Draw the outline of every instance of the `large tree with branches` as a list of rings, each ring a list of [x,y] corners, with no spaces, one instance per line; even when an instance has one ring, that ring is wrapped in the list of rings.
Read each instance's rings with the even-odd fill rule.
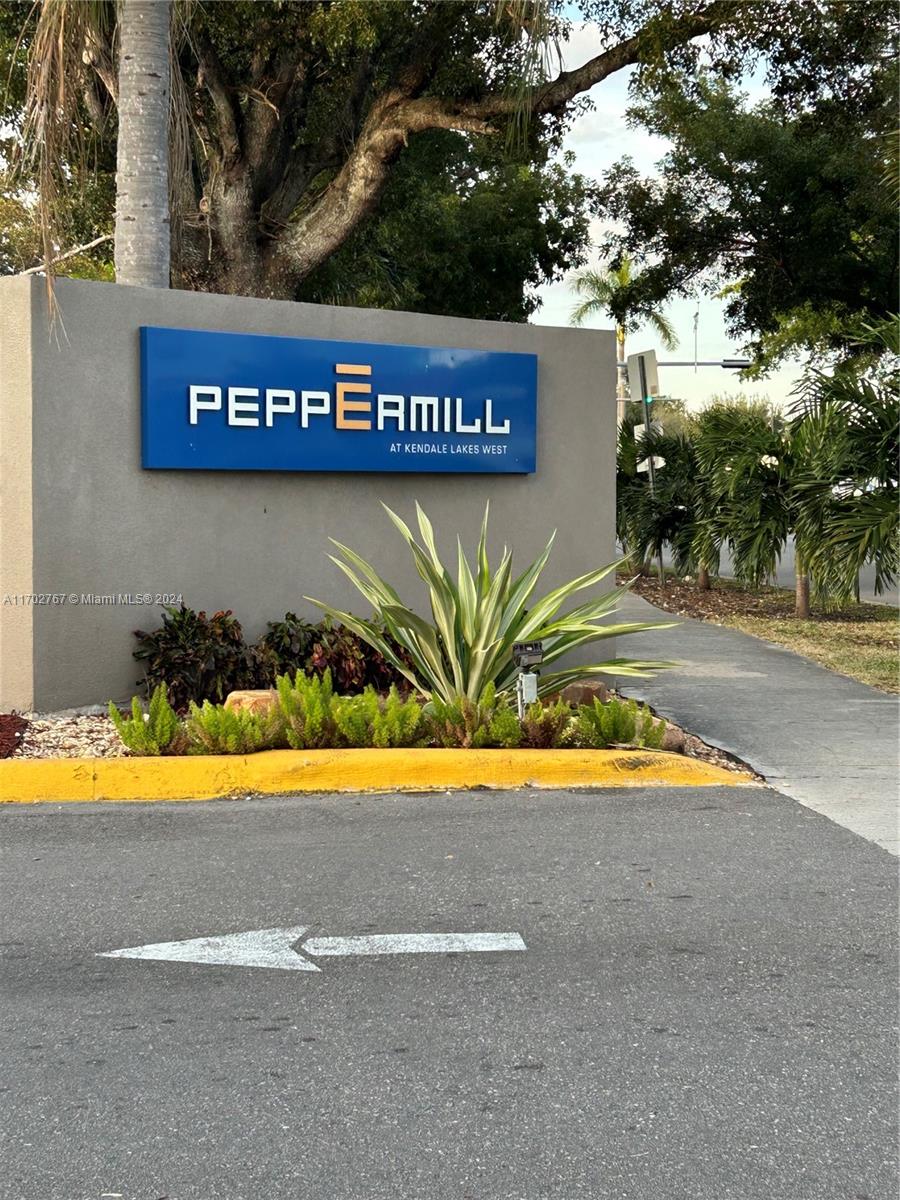
[[[587,91],[612,74],[634,65],[644,73],[692,70],[701,55],[718,71],[733,72],[762,54],[776,85],[798,93],[831,77],[838,88],[851,74],[855,46],[863,39],[871,5],[853,6],[834,0],[785,0],[777,6],[762,0],[582,0],[582,14],[595,34],[596,52],[572,70],[561,70],[553,51],[568,34],[560,0],[460,0],[456,3],[380,0],[269,0],[265,3],[194,4],[173,5],[169,147],[173,282],[176,286],[292,299],[305,279],[327,262],[371,216],[410,140],[442,129],[473,137],[530,137],[532,130],[563,123]],[[38,149],[50,224],[74,162],[85,163],[90,130],[108,134],[118,118],[121,41],[114,0],[43,0],[35,22],[25,23],[21,44],[31,53],[24,128],[44,122]]]

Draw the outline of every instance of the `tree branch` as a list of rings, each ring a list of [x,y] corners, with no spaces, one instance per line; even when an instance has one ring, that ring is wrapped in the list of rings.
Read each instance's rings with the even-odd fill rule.
[[[226,85],[218,55],[206,34],[198,30],[193,37],[199,67],[198,84],[205,86],[212,100],[217,119],[217,130],[223,158],[223,166],[226,172],[240,160],[242,153],[240,134],[240,111],[232,94]]]
[[[310,183],[321,171],[338,169],[343,161],[348,147],[352,146],[359,135],[365,98],[371,83],[372,70],[369,55],[362,53],[355,69],[342,116],[334,122],[329,135],[313,147],[292,147],[301,113],[309,103],[312,90],[312,80],[296,98],[297,112],[287,103],[285,117],[280,126],[281,144],[271,149],[270,156],[273,166],[269,176],[277,182],[260,206],[260,225],[265,233],[282,232]]]
[[[553,80],[533,88],[524,98],[503,92],[490,94],[476,101],[449,100],[439,97],[418,95],[424,77],[419,70],[383,94],[373,103],[350,155],[337,175],[315,205],[283,233],[271,247],[266,273],[279,294],[284,294],[284,276],[299,282],[333,253],[376,206],[393,164],[410,135],[439,127],[479,134],[495,132],[494,121],[524,109],[540,115],[559,112],[576,97],[615,72],[640,61],[646,45],[646,29],[569,71],[563,71]],[[730,0],[714,0],[701,11],[683,16],[666,31],[668,39],[678,45],[711,31],[731,10]]]
[[[62,254],[52,258],[48,263],[42,263],[36,266],[17,273],[18,277],[31,275],[45,272],[48,266],[52,266],[76,256],[101,244],[114,240],[114,234],[108,234],[99,237],[88,243],[76,247]]]
[[[112,48],[108,41],[104,40],[96,27],[91,27],[86,34],[84,49],[82,55],[83,61],[92,68],[100,80],[114,103],[118,105],[118,76],[114,61]]]
[[[268,83],[264,88],[262,78],[246,90],[251,102],[246,116],[243,141],[246,156],[254,172],[262,169],[264,175],[272,174],[275,163],[292,142],[296,124],[295,118],[298,101],[309,89],[308,62],[305,55],[296,56],[290,49],[282,49],[273,65],[273,70]]]
[[[525,98],[507,93],[493,93],[476,102],[452,101],[424,98],[410,106],[412,114],[420,127],[457,128],[466,131],[487,132],[491,121],[523,109],[537,115],[559,112],[578,95],[588,90],[612,74],[641,60],[646,43],[644,30],[589,60],[574,70],[561,72],[554,80],[533,87]],[[674,43],[680,44],[712,31],[729,12],[729,0],[715,0],[698,13],[687,14],[674,23],[668,34]],[[435,121],[435,125],[426,125],[429,118]]]
[[[265,271],[274,294],[283,295],[290,291],[286,279],[299,282],[340,246],[377,203],[393,162],[406,142],[407,132],[405,122],[399,118],[405,98],[393,92],[381,97],[371,108],[353,150],[334,179],[314,206],[272,243]]]

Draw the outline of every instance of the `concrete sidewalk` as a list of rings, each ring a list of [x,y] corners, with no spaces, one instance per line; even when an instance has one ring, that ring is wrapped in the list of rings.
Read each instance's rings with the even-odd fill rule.
[[[671,616],[632,594],[623,602],[619,620],[679,620],[676,628],[630,635],[618,645],[619,656],[674,660],[683,665],[648,679],[619,679],[618,689],[640,699],[710,743],[739,756],[764,775],[770,784],[803,804],[892,852],[898,854],[898,699],[830,671],[787,650],[722,626]]]

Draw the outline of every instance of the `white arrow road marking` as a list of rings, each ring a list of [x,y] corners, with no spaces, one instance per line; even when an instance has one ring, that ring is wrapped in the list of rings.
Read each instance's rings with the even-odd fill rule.
[[[297,927],[254,930],[242,933],[136,946],[103,953],[102,957],[131,958],[201,963],[215,965],[259,967],[318,972],[320,968],[297,953],[292,947],[304,933],[307,927]]]
[[[307,930],[305,926],[255,930],[233,934],[135,946],[101,953],[101,957],[126,958],[201,963],[211,965],[258,967],[319,972],[320,968],[302,955],[309,954],[316,956],[383,955],[422,953],[453,953],[499,951],[524,951],[527,947],[520,935],[513,932],[435,933],[384,934],[346,937],[313,937],[297,949],[293,948]]]
[[[344,937],[313,937],[303,944],[303,951],[314,956],[377,955],[424,953],[509,951],[526,950],[526,945],[518,933],[479,932],[475,933],[428,933],[386,934]]]

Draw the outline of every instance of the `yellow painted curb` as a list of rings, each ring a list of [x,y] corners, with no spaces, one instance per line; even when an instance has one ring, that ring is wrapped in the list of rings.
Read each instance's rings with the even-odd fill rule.
[[[723,786],[751,783],[751,778],[680,754],[639,750],[356,750],[276,750],[245,756],[197,756],[152,758],[8,759],[0,762],[0,802],[201,800],[248,794],[274,795],[301,792],[374,792],[459,790],[481,787],[497,789],[650,786]]]

